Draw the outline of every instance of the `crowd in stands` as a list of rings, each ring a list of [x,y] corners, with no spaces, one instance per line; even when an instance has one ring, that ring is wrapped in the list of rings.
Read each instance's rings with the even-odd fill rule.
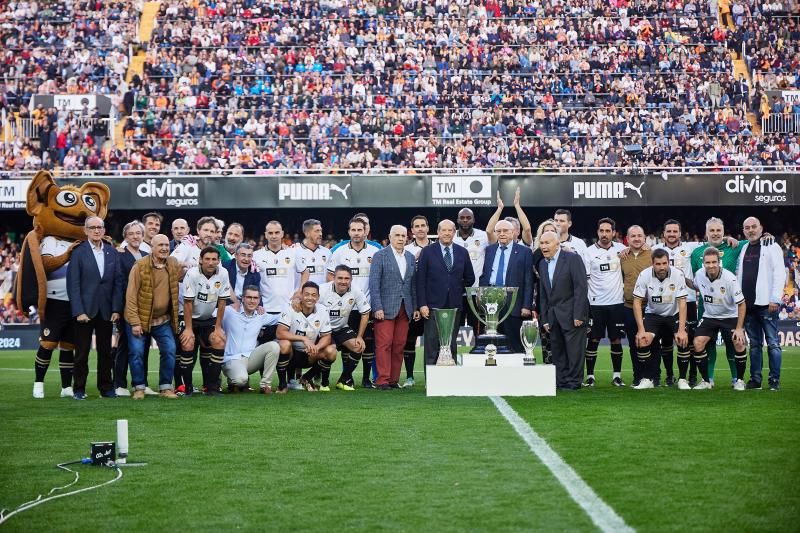
[[[69,169],[255,169],[267,172],[297,169],[363,168],[375,171],[508,167],[568,170],[583,167],[684,167],[796,166],[800,160],[797,135],[754,135],[745,113],[786,109],[786,102],[763,102],[766,89],[796,87],[798,18],[788,15],[793,2],[727,1],[735,31],[721,26],[707,2],[691,0],[580,0],[567,3],[556,0],[360,0],[266,3],[244,0],[191,2],[169,0],[162,2],[157,25],[147,48],[144,72],[127,86],[122,80],[128,62],[124,48],[134,39],[137,5],[72,2],[37,11],[35,2],[11,2],[1,15],[7,22],[0,33],[10,43],[0,75],[18,81],[7,86],[1,104],[19,112],[34,92],[106,92],[124,109],[124,148],[109,142],[97,122],[41,110],[46,118],[38,139],[20,140],[0,155],[0,169],[59,166]],[[743,43],[755,84],[733,77],[730,50],[741,50]],[[108,35],[97,30],[105,24],[114,28]]]

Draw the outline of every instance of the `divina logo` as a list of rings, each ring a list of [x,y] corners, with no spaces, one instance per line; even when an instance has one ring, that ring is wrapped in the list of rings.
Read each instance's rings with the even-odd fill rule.
[[[142,198],[163,198],[166,206],[176,207],[191,206],[198,206],[199,184],[196,182],[174,182],[170,179],[162,181],[150,178],[143,183],[140,183],[136,188],[137,195]]]
[[[742,175],[736,175],[735,177],[726,181],[725,186],[726,191],[730,193],[757,193],[761,194],[768,193],[786,193],[787,183],[786,179],[763,179],[758,175],[748,178]]]

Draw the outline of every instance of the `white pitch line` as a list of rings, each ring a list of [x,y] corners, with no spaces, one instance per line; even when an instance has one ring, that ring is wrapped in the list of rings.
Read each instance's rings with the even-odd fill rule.
[[[624,520],[592,490],[590,486],[563,460],[502,397],[489,397],[497,409],[526,443],[532,451],[551,472],[572,498],[586,513],[592,521],[602,532],[631,532],[636,531],[626,524]]]

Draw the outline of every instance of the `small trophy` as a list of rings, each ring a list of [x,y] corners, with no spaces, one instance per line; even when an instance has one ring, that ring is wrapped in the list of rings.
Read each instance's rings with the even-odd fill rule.
[[[523,359],[523,364],[526,366],[531,366],[536,364],[534,352],[539,336],[538,321],[534,320],[527,320],[522,322],[522,325],[520,329],[520,339],[525,351],[525,355]]]
[[[487,356],[485,363],[485,366],[497,366],[497,361],[495,357],[497,354],[497,350],[496,346],[492,344],[488,344],[485,348],[485,352]]]
[[[433,316],[436,324],[440,346],[438,358],[436,362],[436,366],[455,366],[450,344],[458,310],[449,308],[443,309],[433,308]]]

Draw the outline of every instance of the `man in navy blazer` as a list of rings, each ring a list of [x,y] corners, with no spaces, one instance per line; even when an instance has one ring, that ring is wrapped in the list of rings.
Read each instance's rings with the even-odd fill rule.
[[[583,380],[588,314],[589,310],[587,278],[584,263],[580,255],[561,249],[558,237],[555,232],[544,232],[540,239],[540,247],[545,259],[539,263],[540,309],[540,319],[544,329],[550,333],[552,358],[556,368],[556,384],[559,389],[578,390]]]
[[[522,353],[524,349],[521,343],[519,332],[523,321],[532,317],[533,301],[533,256],[529,247],[513,241],[514,227],[509,221],[501,220],[495,226],[495,233],[498,241],[486,248],[482,275],[479,280],[479,286],[494,286],[517,287],[518,291],[514,307],[507,319],[499,324],[499,333],[505,334],[508,338],[508,344],[511,350],[516,353]]]
[[[437,226],[438,243],[423,248],[419,256],[416,275],[417,301],[422,318],[426,320],[424,330],[424,352],[426,365],[436,364],[439,349],[438,330],[430,309],[439,308],[454,308],[458,311],[451,342],[452,353],[456,355],[456,340],[458,333],[458,326],[462,321],[462,304],[465,288],[473,285],[475,277],[468,251],[464,247],[454,244],[455,224],[450,220],[444,219]]]
[[[243,242],[236,246],[233,258],[222,264],[228,273],[230,285],[234,294],[236,295],[237,300],[241,301],[243,288],[251,285],[260,286],[260,273],[252,270],[253,247],[248,243]],[[261,299],[258,304],[261,305]]]
[[[88,372],[88,360],[93,332],[96,337],[96,348],[98,356],[98,370],[97,385],[102,397],[115,397],[112,375],[113,359],[111,343],[114,322],[118,320],[123,309],[123,283],[119,256],[113,246],[103,240],[105,233],[104,221],[98,217],[90,217],[85,220],[84,230],[88,238],[74,249],[67,271],[67,289],[73,316],[76,320],[75,333],[75,350],[73,397],[78,400],[86,399],[85,391]]]
[[[377,374],[376,388],[383,389],[400,388],[398,383],[403,361],[403,349],[407,338],[410,319],[419,320],[419,314],[416,306],[415,269],[415,255],[404,249],[408,230],[402,225],[393,225],[390,230],[390,246],[377,251],[372,258],[371,268],[369,276],[370,304],[373,311]]]

